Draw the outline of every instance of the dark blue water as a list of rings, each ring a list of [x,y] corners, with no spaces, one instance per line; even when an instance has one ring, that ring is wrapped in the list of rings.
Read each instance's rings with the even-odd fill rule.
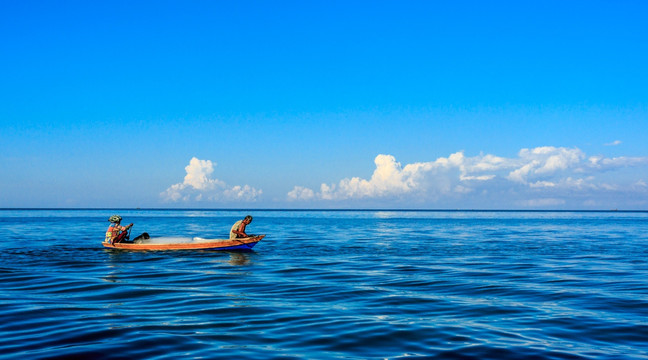
[[[353,211],[254,211],[250,232],[268,235],[250,254],[206,251],[138,252],[107,250],[101,246],[109,215],[120,213],[126,223],[135,222],[134,233],[146,231],[155,236],[225,237],[231,225],[248,213],[239,211],[140,210],[118,211],[92,210],[0,210],[0,359],[177,359],[181,358],[300,359],[648,359],[648,212],[425,212]]]

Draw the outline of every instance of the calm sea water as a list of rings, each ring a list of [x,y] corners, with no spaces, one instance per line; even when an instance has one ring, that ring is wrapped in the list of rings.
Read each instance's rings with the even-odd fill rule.
[[[0,359],[191,359],[195,358],[290,359],[648,359],[648,212],[418,212],[396,211],[249,211],[255,218],[249,232],[268,235],[251,253],[234,253],[207,251],[133,252],[104,249],[101,245],[110,214],[118,213],[135,225],[133,233],[148,232],[153,236],[227,237],[230,226],[249,212],[197,210],[0,210]]]

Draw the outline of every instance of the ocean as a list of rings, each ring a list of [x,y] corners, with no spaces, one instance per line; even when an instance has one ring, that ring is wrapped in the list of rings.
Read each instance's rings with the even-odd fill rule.
[[[648,359],[648,212],[386,211],[194,210],[26,210],[0,209],[0,359],[501,359]],[[254,216],[247,233],[268,235],[250,252],[184,251],[139,252],[104,249],[101,244],[112,213],[124,217],[122,224],[135,223],[132,235],[226,238],[232,224],[248,214]]]

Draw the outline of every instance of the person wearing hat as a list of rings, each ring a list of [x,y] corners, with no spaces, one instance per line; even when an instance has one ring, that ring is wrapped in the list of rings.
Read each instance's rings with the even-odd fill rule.
[[[122,217],[118,215],[112,215],[109,219],[110,224],[106,233],[105,242],[109,242],[110,244],[119,243],[128,237],[128,230],[133,226],[133,222],[126,226],[121,226],[120,224]]]
[[[230,235],[229,237],[230,239],[241,238],[246,238],[251,236],[245,233],[246,226],[252,222],[252,216],[248,215],[242,220],[240,220],[235,223],[232,227],[230,231]]]
[[[129,241],[129,234],[128,230],[133,227],[133,222],[126,226],[121,226],[120,224],[122,217],[118,215],[112,215],[109,219],[110,224],[106,234],[105,242],[109,242],[111,244],[123,242],[134,242],[141,239],[148,239],[150,238],[149,234],[145,232],[135,238],[131,241]]]

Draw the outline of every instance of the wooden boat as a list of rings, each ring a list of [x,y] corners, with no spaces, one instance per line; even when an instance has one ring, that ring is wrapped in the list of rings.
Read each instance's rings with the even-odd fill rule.
[[[208,250],[231,251],[250,251],[266,235],[257,235],[252,237],[232,239],[212,239],[194,238],[189,242],[167,243],[157,243],[155,238],[148,239],[138,243],[132,243],[126,242],[111,244],[108,242],[102,242],[104,247],[113,249],[134,250],[143,250],[147,251],[154,250]]]

